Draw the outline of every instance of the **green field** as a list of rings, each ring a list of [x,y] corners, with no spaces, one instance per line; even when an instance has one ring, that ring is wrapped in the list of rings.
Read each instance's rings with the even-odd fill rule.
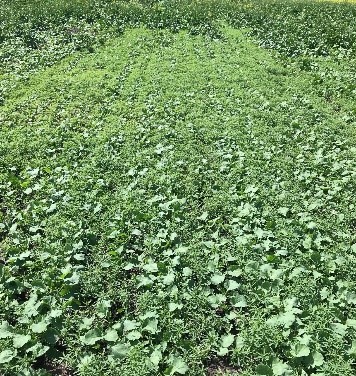
[[[127,376],[180,375],[353,376],[356,369],[356,5],[317,1],[158,1],[1,0],[0,11],[0,376]]]

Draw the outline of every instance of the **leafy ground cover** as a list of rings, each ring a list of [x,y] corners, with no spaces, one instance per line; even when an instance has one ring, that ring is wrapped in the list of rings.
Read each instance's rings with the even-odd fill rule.
[[[356,112],[354,7],[342,4],[323,4],[311,2],[168,3],[75,2],[4,2],[1,23],[0,189],[0,369],[3,375],[307,375],[354,375],[356,354],[355,277]]]

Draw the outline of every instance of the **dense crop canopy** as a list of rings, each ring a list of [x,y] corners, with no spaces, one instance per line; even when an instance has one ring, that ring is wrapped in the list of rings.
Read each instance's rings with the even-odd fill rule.
[[[161,375],[339,375],[352,376],[355,372],[356,342],[356,239],[355,235],[356,155],[356,82],[355,61],[356,9],[354,5],[307,1],[79,1],[4,1],[0,13],[0,375],[96,375],[128,376]]]

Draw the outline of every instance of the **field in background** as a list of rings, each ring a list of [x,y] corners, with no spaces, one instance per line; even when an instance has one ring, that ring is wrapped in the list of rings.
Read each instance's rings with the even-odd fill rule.
[[[355,374],[356,351],[356,234],[355,196],[356,192],[356,6],[344,3],[301,1],[94,1],[4,0],[0,10],[0,375],[121,375],[270,375],[351,376]]]
[[[356,1],[354,0],[319,0],[317,1],[323,2],[328,1],[338,3],[356,3]]]

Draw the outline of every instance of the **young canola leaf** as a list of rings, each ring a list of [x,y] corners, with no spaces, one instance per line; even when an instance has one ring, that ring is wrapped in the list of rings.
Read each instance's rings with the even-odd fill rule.
[[[104,301],[99,301],[96,308],[96,311],[99,317],[102,318],[106,317],[108,313],[109,309],[111,306],[111,301],[109,300],[102,300]]]
[[[170,302],[168,305],[169,311],[172,312],[178,309],[180,309],[184,306],[182,304],[178,304],[173,302]]]
[[[231,298],[231,303],[234,307],[238,308],[242,308],[247,307],[247,302],[245,296],[238,294],[237,294]]]
[[[158,320],[154,318],[154,319],[148,321],[146,326],[142,329],[149,332],[152,334],[154,334],[158,332]]]
[[[175,274],[174,273],[170,273],[166,275],[165,275],[163,279],[163,283],[166,285],[170,285],[174,282],[175,278]]]
[[[87,329],[91,326],[94,321],[94,317],[89,318],[85,317],[82,320],[82,321],[79,326],[79,328],[80,330]]]
[[[33,355],[33,357],[37,358],[41,356],[46,353],[49,349],[49,346],[43,345],[43,344],[39,342],[30,348],[25,351],[28,353],[32,353]]]
[[[163,357],[162,353],[159,349],[155,349],[151,354],[150,356],[150,360],[156,367],[159,364]]]
[[[138,229],[133,229],[131,233],[133,234],[131,235],[140,236],[142,235],[142,232]]]
[[[221,346],[225,348],[229,348],[233,343],[235,339],[235,336],[229,333],[230,334],[225,335],[221,337]]]
[[[323,355],[319,352],[315,352],[312,354],[313,358],[313,367],[319,367],[323,365],[324,363],[324,359]]]
[[[240,284],[233,280],[228,280],[227,289],[228,291],[232,291],[235,290],[239,288]]]
[[[15,357],[16,353],[9,349],[5,350],[4,349],[1,353],[0,351],[0,364],[8,363]]]
[[[165,372],[165,375],[172,375],[179,374],[181,375],[186,374],[187,370],[188,372],[188,367],[187,365],[181,357],[178,357],[172,356],[169,361],[171,365]]]
[[[289,208],[285,207],[281,207],[278,209],[278,213],[284,216],[288,216],[287,215],[289,211]]]
[[[292,356],[297,358],[304,357],[308,356],[310,353],[310,349],[307,345],[301,344],[297,344],[292,348],[291,352]]]
[[[346,333],[347,327],[348,326],[340,323],[332,323],[331,326],[331,328],[335,334],[341,337],[344,337]]]
[[[13,335],[11,326],[9,325],[7,321],[3,321],[0,326],[0,339],[11,337]]]
[[[81,341],[86,345],[93,345],[98,341],[102,339],[102,334],[100,330],[98,329],[90,329],[85,335],[80,337]]]
[[[79,273],[77,271],[73,271],[72,275],[71,276],[71,277],[63,279],[65,280],[65,281],[70,283],[72,285],[77,285],[79,283],[80,277]]]
[[[31,325],[31,330],[35,333],[41,333],[45,332],[49,324],[46,320],[42,320],[41,322],[35,323]]]
[[[286,375],[290,368],[287,364],[283,362],[278,359],[274,359],[272,366],[273,375],[276,376],[282,376]]]
[[[147,264],[143,266],[143,269],[150,273],[154,273],[158,272],[158,267],[157,263],[151,261]]]
[[[355,358],[356,360],[356,340],[353,340],[352,343],[351,347],[347,350],[347,354]]]
[[[206,211],[204,212],[203,213],[200,217],[198,217],[199,220],[204,221],[208,218],[208,212]]]
[[[117,341],[118,337],[118,334],[116,330],[114,329],[109,329],[106,334],[105,333],[104,339],[109,342],[113,342]]]
[[[22,347],[31,340],[31,336],[30,335],[26,335],[18,334],[13,337],[13,344],[14,348],[20,348]]]
[[[123,324],[124,324],[124,331],[130,331],[136,329],[138,327],[138,323],[135,321],[129,320],[125,320]]]
[[[130,341],[134,341],[140,339],[142,335],[141,334],[139,331],[135,330],[134,331],[130,331],[130,332],[126,334],[126,338]]]
[[[228,354],[229,350],[228,348],[224,347],[220,347],[218,351],[217,350],[217,355],[221,357],[222,357]]]
[[[112,360],[118,359],[122,359],[126,357],[129,352],[130,348],[129,345],[128,345],[124,343],[118,343],[118,344],[112,347],[111,348],[111,355],[108,357]]]
[[[211,282],[216,285],[218,285],[222,283],[225,279],[225,275],[223,274],[214,274],[211,278]]]

